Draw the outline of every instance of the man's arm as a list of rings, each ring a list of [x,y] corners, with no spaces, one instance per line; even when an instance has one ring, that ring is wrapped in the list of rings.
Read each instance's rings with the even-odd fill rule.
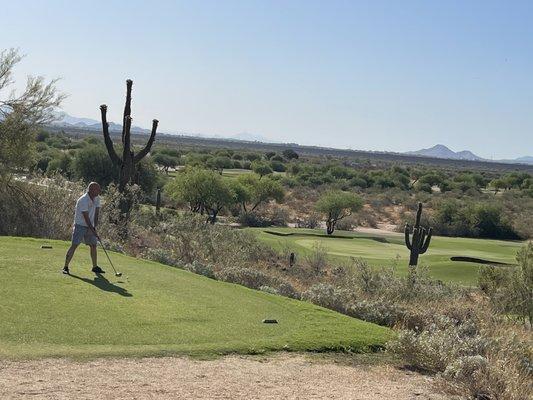
[[[95,211],[94,222],[94,227],[96,228],[97,224],[98,226],[99,217],[99,213],[100,207],[96,207]]]
[[[87,225],[92,232],[97,236],[95,227],[91,223],[88,211],[83,211],[82,214]],[[95,223],[96,221],[96,213],[95,215]]]

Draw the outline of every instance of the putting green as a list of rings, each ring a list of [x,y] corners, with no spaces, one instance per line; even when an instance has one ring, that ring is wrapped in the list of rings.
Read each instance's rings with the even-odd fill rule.
[[[319,245],[323,247],[329,255],[338,259],[360,258],[375,266],[386,266],[397,265],[398,272],[404,275],[407,271],[407,265],[409,258],[409,252],[405,245],[403,233],[382,233],[372,234],[337,231],[333,237],[329,237],[320,230],[285,228],[266,229],[260,228],[249,228],[263,241],[276,249],[289,249],[302,256],[309,253],[315,246]],[[428,265],[432,276],[437,279],[465,284],[475,284],[477,280],[478,270],[481,264],[461,261],[452,261],[450,257],[459,256],[477,258],[495,262],[512,264],[516,262],[515,258],[517,250],[524,244],[520,242],[478,239],[441,237],[434,236],[427,252],[419,257],[419,265]]]
[[[0,358],[28,358],[58,356],[71,356],[78,357],[176,354],[190,354],[253,353],[275,350],[342,350],[365,351],[384,344],[391,334],[390,330],[336,313],[311,304],[252,290],[241,286],[217,281],[164,265],[110,252],[116,268],[124,274],[121,278],[114,277],[102,251],[99,264],[109,272],[100,278],[91,273],[88,248],[80,247],[71,265],[71,277],[60,273],[68,242],[0,236]],[[277,319],[279,324],[263,324],[262,319]],[[41,249],[42,244],[51,244],[53,249]]]

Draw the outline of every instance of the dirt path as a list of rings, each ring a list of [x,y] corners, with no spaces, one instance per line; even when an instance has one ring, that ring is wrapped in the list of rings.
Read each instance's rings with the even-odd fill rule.
[[[426,399],[442,400],[450,397],[436,393],[431,379],[414,373],[397,369],[387,365],[353,366],[327,361],[318,362],[302,355],[283,354],[265,358],[230,356],[218,359],[205,361],[179,357],[132,359],[104,359],[82,362],[75,362],[63,359],[51,359],[39,361],[10,362],[0,361],[0,399],[6,399],[315,399]]]

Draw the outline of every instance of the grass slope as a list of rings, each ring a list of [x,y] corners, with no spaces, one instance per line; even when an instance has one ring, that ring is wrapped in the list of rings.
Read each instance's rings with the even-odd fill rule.
[[[100,253],[100,265],[109,272],[100,279],[90,272],[90,261],[87,247],[80,247],[71,265],[72,276],[63,276],[60,272],[68,242],[24,238],[0,237],[0,357],[7,358],[30,358],[50,356],[93,356],[152,355],[176,353],[193,354],[214,354],[230,352],[252,353],[273,350],[330,350],[347,349],[362,351],[383,343],[391,336],[388,329],[351,318],[310,304],[251,290],[241,286],[216,281],[168,266],[111,253],[116,268],[125,275],[120,278],[114,277],[104,254]],[[263,318],[276,318],[280,324],[262,324]],[[40,249],[43,243],[51,244],[54,249]]]
[[[249,228],[264,242],[277,249],[288,248],[302,256],[310,252],[317,243],[321,243],[330,255],[343,260],[352,257],[365,259],[372,266],[391,266],[397,258],[398,272],[403,274],[407,273],[407,265],[409,258],[409,252],[405,245],[403,234],[398,233],[380,234],[372,234],[336,231],[333,238],[324,234],[323,230],[284,228],[265,229],[261,228]],[[465,256],[505,263],[515,263],[516,252],[524,244],[519,242],[464,238],[456,238],[433,236],[428,252],[420,256],[419,265],[429,265],[431,275],[437,279],[465,284],[476,284],[479,264],[468,262],[450,261],[451,256]],[[279,236],[268,233],[268,231],[291,235],[286,236]]]

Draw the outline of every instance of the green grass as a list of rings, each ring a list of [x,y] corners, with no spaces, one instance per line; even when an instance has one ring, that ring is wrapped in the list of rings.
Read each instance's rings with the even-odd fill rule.
[[[54,356],[84,357],[107,356],[139,356],[173,354],[208,355],[230,353],[256,353],[285,349],[299,351],[353,350],[364,351],[384,344],[391,334],[388,329],[345,316],[308,303],[256,291],[237,285],[216,281],[171,267],[110,252],[116,268],[124,274],[120,279],[114,276],[103,253],[100,254],[100,265],[109,272],[100,279],[90,272],[88,249],[84,246],[80,247],[71,265],[72,276],[64,276],[60,272],[68,242],[0,236],[0,358],[34,358]],[[280,324],[262,324],[264,318],[276,318]],[[41,244],[52,244],[53,249],[41,249]]]
[[[404,237],[402,233],[372,234],[336,231],[333,238],[326,236],[322,230],[318,230],[287,228],[247,228],[254,232],[264,242],[276,249],[288,248],[302,256],[309,253],[317,243],[322,244],[331,257],[345,260],[352,257],[365,259],[372,266],[390,266],[397,262],[398,272],[404,275],[407,271],[407,265],[409,258],[409,252],[404,243]],[[427,265],[430,269],[430,273],[434,278],[452,282],[471,285],[476,283],[480,264],[465,262],[450,261],[451,256],[467,256],[491,261],[515,264],[516,251],[524,244],[519,242],[479,239],[441,237],[437,236],[432,238],[428,251],[419,258],[419,265]],[[269,231],[279,232],[288,236],[279,236],[267,233]]]

